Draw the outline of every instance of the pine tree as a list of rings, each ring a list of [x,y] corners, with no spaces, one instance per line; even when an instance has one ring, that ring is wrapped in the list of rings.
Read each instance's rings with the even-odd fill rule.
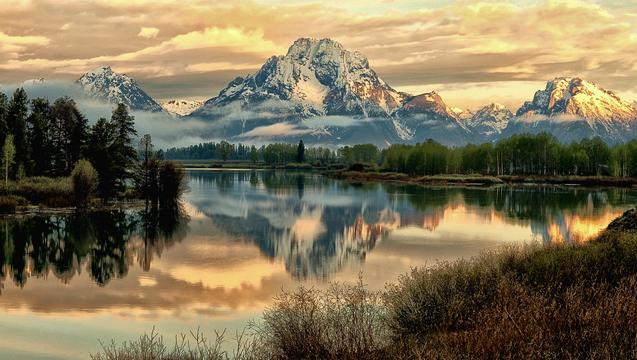
[[[54,174],[59,176],[68,175],[75,165],[80,159],[85,146],[88,135],[88,122],[86,118],[79,110],[74,100],[66,97],[56,99],[52,107],[51,130],[51,140],[54,158],[53,161]]]
[[[298,163],[302,163],[305,162],[305,146],[302,139],[301,139],[297,147],[297,161]]]
[[[23,88],[16,89],[8,106],[7,122],[8,132],[12,134],[16,153],[15,156],[15,161],[18,168],[25,165],[28,161],[28,146],[26,128],[26,121],[28,113],[28,98],[26,92]]]
[[[31,164],[29,164],[29,174],[36,176],[48,175],[51,171],[51,141],[49,132],[50,128],[49,123],[51,116],[51,107],[48,100],[41,98],[31,100],[31,113],[27,119],[27,130],[30,141],[30,154]]]
[[[115,153],[116,141],[115,128],[106,118],[101,118],[92,126],[89,136],[89,145],[86,152],[89,159],[94,166],[98,174],[98,185],[97,190],[100,197],[106,202],[113,196],[115,190],[116,164]]]
[[[117,189],[121,191],[126,187],[126,182],[132,175],[129,169],[133,169],[137,161],[137,152],[133,145],[133,140],[137,133],[134,125],[134,117],[129,114],[127,107],[123,104],[118,104],[117,108],[113,111],[111,118],[111,123],[114,128],[115,142],[114,154],[116,161],[116,165],[114,169],[115,180]]]
[[[8,99],[5,94],[0,92],[0,144],[4,144],[6,136],[8,133],[7,119],[8,109]]]

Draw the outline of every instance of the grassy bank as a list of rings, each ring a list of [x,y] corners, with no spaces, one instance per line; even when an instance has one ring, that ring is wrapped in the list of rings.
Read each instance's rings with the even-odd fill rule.
[[[68,207],[73,205],[74,195],[73,186],[70,178],[29,177],[19,181],[10,181],[7,186],[2,185],[0,188],[0,213],[11,213],[21,209],[35,206],[54,207]]]
[[[599,186],[632,187],[637,185],[637,178],[627,177],[618,177],[602,176],[598,177],[590,176],[502,176],[451,174],[446,175],[412,176],[406,174],[391,172],[357,171],[338,170],[325,172],[326,176],[351,182],[390,182],[411,184],[452,185],[456,184],[465,185],[486,185],[509,184],[545,184],[566,185]]]
[[[362,284],[335,284],[326,290],[302,288],[292,293],[281,293],[259,321],[249,327],[244,335],[228,340],[236,344],[234,353],[222,351],[219,345],[223,339],[217,335],[216,341],[202,343],[194,336],[184,336],[182,345],[172,348],[147,335],[122,347],[112,343],[93,359],[299,359],[375,359],[398,358],[429,359],[471,358],[486,359],[496,358],[583,359],[634,358],[637,349],[637,211],[631,210],[615,221],[593,241],[578,245],[525,246],[505,248],[470,259],[438,264],[433,267],[414,269],[381,292],[371,292]],[[150,350],[172,355],[147,356]]]

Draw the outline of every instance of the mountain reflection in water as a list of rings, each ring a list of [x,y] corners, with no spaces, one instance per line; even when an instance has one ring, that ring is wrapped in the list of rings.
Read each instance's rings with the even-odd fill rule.
[[[539,239],[545,242],[579,242],[589,240],[636,199],[633,191],[624,189],[567,189],[555,187],[504,187],[488,188],[428,187],[382,184],[350,185],[318,176],[279,172],[237,172],[195,171],[190,173],[190,185],[196,195],[189,198],[193,210],[200,212],[229,234],[248,239],[270,258],[283,260],[287,271],[295,278],[327,278],[349,263],[361,263],[377,243],[398,230],[408,228],[436,232],[442,222],[454,222],[456,232],[469,237],[477,231],[472,222],[490,227],[500,233],[502,224],[531,229],[531,236],[521,240],[517,234],[511,234],[509,241]]]
[[[84,268],[96,284],[104,287],[114,278],[123,278],[135,264],[145,271],[150,270],[154,258],[160,256],[164,250],[189,237],[189,218],[204,218],[210,222],[205,231],[221,233],[228,238],[256,246],[265,257],[284,263],[286,271],[295,279],[328,279],[347,265],[362,264],[377,244],[390,237],[431,241],[435,236],[466,240],[492,237],[496,240],[511,241],[538,239],[544,242],[579,242],[588,240],[635,200],[634,191],[622,189],[587,190],[583,189],[499,187],[495,188],[427,187],[380,184],[351,185],[320,176],[297,173],[262,171],[190,171],[189,176],[190,193],[182,213],[160,214],[128,210],[21,218],[1,221],[0,252],[0,283],[9,278],[19,287],[24,287],[30,277],[46,277],[51,274],[66,284]]]

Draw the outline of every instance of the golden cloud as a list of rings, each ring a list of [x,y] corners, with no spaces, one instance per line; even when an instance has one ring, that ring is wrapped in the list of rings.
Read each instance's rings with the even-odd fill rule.
[[[581,75],[614,90],[629,92],[635,89],[637,38],[635,30],[637,5],[626,4],[621,8],[579,1],[550,1],[516,4],[505,2],[471,2],[459,1],[436,6],[407,1],[375,3],[351,2],[323,4],[309,0],[289,4],[245,1],[241,0],[230,4],[194,1],[179,4],[169,1],[99,1],[90,3],[72,0],[61,3],[50,0],[35,0],[7,7],[0,16],[0,69],[13,71],[0,74],[0,82],[15,81],[45,73],[74,77],[95,66],[109,64],[151,84],[159,78],[173,77],[177,82],[190,81],[189,74],[200,74],[197,80],[216,84],[209,94],[192,94],[199,96],[211,96],[228,79],[259,67],[269,56],[282,54],[297,37],[330,37],[342,43],[348,49],[360,51],[369,57],[370,63],[387,82],[396,87],[425,87],[439,84],[486,83],[541,81],[560,75]],[[519,99],[528,98],[530,94],[525,92],[516,95]],[[167,93],[170,88],[165,81],[161,83]]]

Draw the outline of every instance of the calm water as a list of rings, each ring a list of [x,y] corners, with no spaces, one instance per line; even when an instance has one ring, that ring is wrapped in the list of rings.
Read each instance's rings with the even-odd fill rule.
[[[360,272],[371,288],[378,289],[412,267],[478,254],[482,250],[516,242],[584,242],[637,201],[637,191],[621,189],[508,188],[455,188],[370,184],[355,186],[315,175],[247,171],[225,172],[189,171],[189,191],[183,213],[153,217],[134,211],[100,213],[89,216],[67,215],[0,221],[0,358],[83,359],[99,348],[98,339],[129,340],[154,327],[167,337],[199,327],[206,332],[221,328],[237,329],[259,314],[279,290],[305,284],[321,287],[328,281],[354,280]]]

